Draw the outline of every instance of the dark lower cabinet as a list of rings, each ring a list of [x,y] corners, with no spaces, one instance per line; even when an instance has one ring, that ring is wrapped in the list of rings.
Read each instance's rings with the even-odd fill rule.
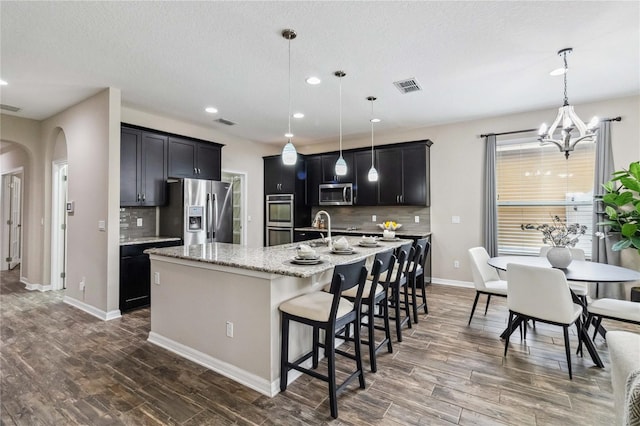
[[[126,245],[120,247],[120,274],[119,297],[119,308],[121,312],[124,312],[150,305],[150,262],[148,254],[144,254],[144,250],[151,248],[165,247],[181,245],[181,241],[164,241],[166,242]]]
[[[312,240],[321,238],[321,232],[319,231],[294,231],[294,242],[299,242]],[[326,229],[324,233],[325,235],[326,233]]]

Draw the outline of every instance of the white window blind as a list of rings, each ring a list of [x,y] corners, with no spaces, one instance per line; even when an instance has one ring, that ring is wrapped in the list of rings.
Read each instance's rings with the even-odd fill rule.
[[[551,217],[556,215],[568,223],[577,223],[588,226],[586,234],[581,237],[576,247],[584,250],[588,259],[591,255],[594,167],[595,167],[595,144],[587,142],[578,143],[567,161],[556,146],[542,146],[535,138],[497,141],[496,172],[498,200],[498,250],[500,255],[517,254],[537,255],[542,244],[542,232],[535,230],[521,230],[521,224],[535,224],[552,223]]]

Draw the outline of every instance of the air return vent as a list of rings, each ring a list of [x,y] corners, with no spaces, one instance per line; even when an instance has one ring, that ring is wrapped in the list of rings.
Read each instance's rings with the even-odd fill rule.
[[[215,120],[214,121],[214,122],[218,122],[222,124],[229,125],[227,126],[232,126],[236,124],[236,123],[233,122],[225,119],[224,118],[220,118]]]
[[[392,83],[397,87],[400,92],[404,94],[408,93],[422,90],[420,86],[415,78],[411,78],[403,80]]]
[[[20,108],[4,104],[0,104],[0,109],[3,110],[14,112],[18,112],[22,109]]]

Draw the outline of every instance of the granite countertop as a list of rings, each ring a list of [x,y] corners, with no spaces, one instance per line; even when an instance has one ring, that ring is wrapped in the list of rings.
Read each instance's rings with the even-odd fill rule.
[[[378,228],[359,228],[354,230],[345,228],[332,228],[332,234],[337,233],[359,236],[366,235],[370,235],[383,236],[383,231]],[[396,230],[395,232],[397,237],[415,237],[424,238],[431,235],[431,231],[416,230],[418,231],[404,230]],[[304,232],[321,232],[326,235],[328,231],[327,228],[323,229],[311,227],[297,227],[293,230]]]
[[[155,243],[173,241],[179,241],[182,239],[178,237],[155,236],[153,237],[147,237],[125,238],[120,238],[120,246],[140,244]]]
[[[332,254],[327,246],[320,246],[315,248],[316,252],[320,255],[321,263],[314,265],[298,265],[290,262],[296,255],[296,247],[302,243],[295,243],[269,247],[254,248],[226,243],[212,243],[196,245],[149,249],[144,252],[148,254],[209,263],[224,266],[297,277],[306,278],[332,269],[336,265],[363,259],[385,250],[397,247],[412,240],[379,241],[378,247],[362,247],[358,245],[360,237],[345,237],[353,248],[353,253],[346,255]],[[320,239],[303,242],[307,244],[314,242],[320,242]]]

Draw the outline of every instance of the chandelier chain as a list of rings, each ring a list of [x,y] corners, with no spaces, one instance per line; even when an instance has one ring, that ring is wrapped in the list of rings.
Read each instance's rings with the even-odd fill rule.
[[[564,67],[565,71],[563,76],[564,78],[564,106],[565,106],[569,105],[568,101],[567,88],[567,78],[568,68],[566,56],[567,52],[564,52],[563,55],[564,63]]]

